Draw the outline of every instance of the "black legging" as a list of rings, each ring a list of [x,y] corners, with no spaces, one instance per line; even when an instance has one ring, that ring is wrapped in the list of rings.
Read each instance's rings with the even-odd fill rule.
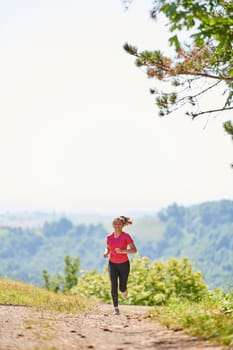
[[[114,307],[118,307],[118,277],[119,279],[119,288],[121,292],[122,292],[126,291],[127,287],[127,283],[130,270],[130,265],[129,261],[122,263],[116,264],[118,263],[113,263],[109,260],[109,271],[111,283],[111,291],[112,299]]]

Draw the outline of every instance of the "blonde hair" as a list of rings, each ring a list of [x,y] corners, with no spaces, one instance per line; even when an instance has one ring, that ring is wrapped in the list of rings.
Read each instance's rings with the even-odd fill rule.
[[[116,219],[120,219],[122,221],[123,225],[123,226],[130,225],[134,222],[128,217],[121,215],[123,216],[121,216]]]

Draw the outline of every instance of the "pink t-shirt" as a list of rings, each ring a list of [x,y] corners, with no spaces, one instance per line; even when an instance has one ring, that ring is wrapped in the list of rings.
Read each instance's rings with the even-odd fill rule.
[[[127,261],[128,261],[128,255],[126,254],[122,254],[115,252],[115,248],[126,249],[130,243],[133,243],[133,239],[131,237],[128,233],[122,232],[118,237],[114,237],[114,233],[111,234],[107,236],[107,247],[109,248],[110,252],[110,261],[114,263],[123,263]]]

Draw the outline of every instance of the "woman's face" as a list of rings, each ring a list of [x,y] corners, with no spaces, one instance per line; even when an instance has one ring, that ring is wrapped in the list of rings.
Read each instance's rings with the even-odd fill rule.
[[[121,230],[123,227],[123,223],[120,219],[116,219],[112,222],[114,223],[112,224],[114,229],[117,230]]]

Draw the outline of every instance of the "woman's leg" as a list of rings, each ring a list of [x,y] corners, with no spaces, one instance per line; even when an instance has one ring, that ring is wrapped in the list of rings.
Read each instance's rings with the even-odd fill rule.
[[[119,274],[120,283],[119,288],[121,292],[125,292],[127,289],[127,283],[130,270],[130,264],[128,260],[127,262],[120,264],[118,264]]]
[[[109,272],[111,283],[111,294],[114,307],[118,307],[118,275],[119,277],[118,269],[116,265],[116,264],[109,262]]]

